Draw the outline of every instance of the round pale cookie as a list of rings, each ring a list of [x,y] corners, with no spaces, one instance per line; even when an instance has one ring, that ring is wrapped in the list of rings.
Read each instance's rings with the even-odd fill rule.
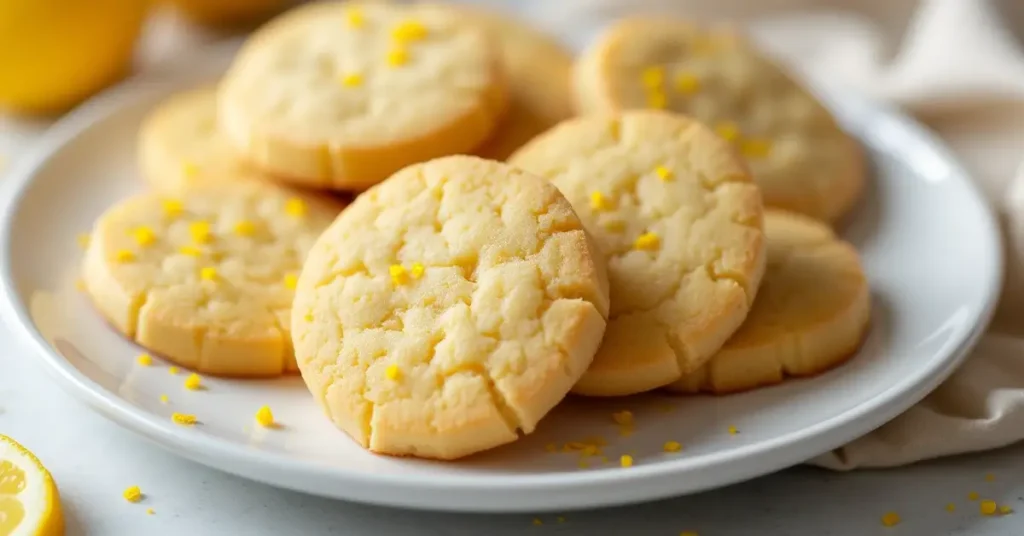
[[[216,91],[214,87],[204,87],[175,94],[158,105],[146,118],[139,132],[139,165],[144,179],[157,191],[173,194],[179,193],[196,186],[260,178],[260,174],[242,162],[236,153],[216,128]]]
[[[572,116],[572,102],[571,79],[573,60],[573,54],[554,38],[509,15],[459,6],[458,11],[470,21],[483,27],[489,35],[495,35],[501,48],[503,64],[509,84],[509,107],[502,121],[491,136],[474,154],[496,160],[503,160],[526,142],[559,122]]]
[[[746,390],[781,382],[785,377],[813,375],[839,365],[856,353],[869,326],[870,308],[869,286],[856,250],[836,236],[825,223],[792,213],[771,210],[766,213],[765,227],[768,244],[768,265],[756,301],[744,324],[705,366],[670,386],[672,390],[687,392],[703,391],[721,394]]]
[[[296,356],[305,382],[332,421],[360,444],[378,453],[452,459],[514,441],[518,430],[528,434],[566,394],[590,364],[604,332],[608,306],[608,280],[581,223],[563,196],[548,182],[501,163],[468,156],[452,156],[410,166],[362,195],[320,236],[301,272],[292,317]]]
[[[505,108],[506,88],[497,48],[479,27],[465,20],[455,10],[425,5],[332,2],[310,4],[291,11],[267,24],[250,37],[221,83],[218,98],[219,123],[232,145],[252,163],[279,178],[311,187],[360,190],[373,185],[404,166],[444,155],[471,152],[491,134]]]
[[[176,198],[147,193],[128,199],[107,210],[96,222],[84,260],[83,277],[87,291],[98,310],[118,331],[151,351],[181,365],[211,374],[238,376],[271,376],[297,370],[291,345],[289,315],[297,278],[305,256],[322,230],[328,226],[341,207],[269,184],[254,182],[237,182],[189,190]]]
[[[661,108],[689,115],[713,127],[719,135],[733,143],[745,157],[762,192],[766,205],[791,210],[833,222],[848,212],[860,197],[864,182],[863,159],[858,145],[840,128],[828,110],[778,66],[757,51],[752,43],[723,28],[703,28],[685,21],[641,18],[620,21],[606,30],[580,57],[573,77],[577,106],[586,113],[641,108]]]
[[[632,111],[613,117],[586,117],[570,119],[535,139],[513,155],[509,162],[547,178],[566,196],[605,255],[611,290],[611,310],[608,330],[593,363],[573,389],[575,393],[594,396],[620,396],[647,391],[675,381],[703,365],[742,323],[756,294],[765,262],[761,198],[746,168],[727,144],[695,120],[663,112]]]

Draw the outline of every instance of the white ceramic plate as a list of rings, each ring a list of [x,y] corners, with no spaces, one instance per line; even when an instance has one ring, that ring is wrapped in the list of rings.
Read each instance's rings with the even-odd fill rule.
[[[139,367],[134,358],[141,351],[105,325],[74,286],[80,254],[75,240],[107,206],[143,188],[135,168],[135,132],[148,109],[171,92],[210,80],[226,66],[233,47],[227,46],[182,61],[116,90],[69,116],[45,136],[36,152],[6,179],[0,236],[4,315],[12,329],[63,388],[108,417],[183,456],[247,478],[315,494],[366,502],[421,508],[470,511],[540,511],[619,504],[705,490],[795,465],[872,430],[919,400],[955,368],[988,318],[1000,283],[1000,249],[993,217],[967,176],[944,148],[907,118],[849,96],[830,94],[830,101],[849,129],[863,142],[874,168],[872,187],[844,233],[861,250],[873,288],[873,328],[860,353],[846,365],[818,377],[735,396],[678,398],[660,395],[605,401],[569,400],[543,421],[536,433],[512,445],[453,463],[379,457],[364,451],[328,423],[297,378],[271,381],[205,380],[208,389],[196,393],[183,388],[184,375],[170,376],[165,363]],[[579,468],[579,454],[546,452],[545,445],[594,437],[605,437],[608,465],[593,457],[589,468]],[[284,428],[267,431],[253,424],[253,413],[263,404],[269,404]],[[621,437],[609,414],[625,408],[635,412],[635,434]],[[203,424],[190,428],[175,426],[168,418],[173,411],[195,413]],[[685,450],[671,455],[661,451],[665,440],[681,441]],[[626,452],[636,460],[633,468],[619,468],[616,460]]]

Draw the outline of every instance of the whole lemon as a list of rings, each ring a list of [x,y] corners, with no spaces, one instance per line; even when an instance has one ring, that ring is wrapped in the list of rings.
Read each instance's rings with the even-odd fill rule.
[[[66,110],[125,75],[130,69],[135,46],[149,7],[150,0],[0,0],[0,107],[23,113],[50,113]]]
[[[285,6],[295,1],[293,0],[166,0],[177,7],[185,17],[197,23],[218,26],[227,26],[260,21],[280,10]]]

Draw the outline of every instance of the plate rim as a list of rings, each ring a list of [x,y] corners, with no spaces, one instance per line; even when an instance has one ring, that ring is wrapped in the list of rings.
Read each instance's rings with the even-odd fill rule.
[[[1004,256],[995,212],[969,174],[944,143],[914,119],[885,104],[832,89],[826,99],[846,101],[896,120],[949,165],[952,176],[972,193],[984,219],[980,224],[992,245],[991,270],[979,310],[937,354],[943,354],[932,367],[903,378],[872,399],[801,430],[724,452],[636,466],[627,471],[609,467],[576,473],[487,476],[461,475],[400,475],[359,472],[242,447],[224,439],[197,433],[183,433],[103,388],[72,365],[42,336],[19,297],[12,273],[13,217],[38,170],[56,153],[88,128],[148,94],[147,85],[164,88],[160,76],[183,76],[181,69],[205,55],[222,54],[239,45],[236,39],[199,48],[147,73],[141,73],[98,95],[51,125],[9,171],[0,189],[0,315],[21,348],[34,357],[64,392],[116,423],[178,455],[231,474],[283,488],[359,502],[422,509],[473,512],[520,512],[619,505],[693,493],[724,486],[798,464],[873,430],[909,408],[945,380],[966,358],[993,316],[1002,284]],[[687,487],[686,474],[718,469],[731,477]],[[623,486],[631,491],[597,497],[571,493],[603,485]],[[774,455],[773,462],[740,469],[742,459]],[[481,493],[516,493],[520,502],[480,498]],[[315,488],[315,482],[344,482],[344,492]]]

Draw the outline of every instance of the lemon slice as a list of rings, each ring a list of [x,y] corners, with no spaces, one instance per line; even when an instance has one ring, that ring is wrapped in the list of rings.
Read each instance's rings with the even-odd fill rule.
[[[0,434],[0,536],[23,536],[31,535],[46,536],[63,535],[64,526],[58,490],[54,481],[49,473],[36,457],[29,451],[9,437]]]

